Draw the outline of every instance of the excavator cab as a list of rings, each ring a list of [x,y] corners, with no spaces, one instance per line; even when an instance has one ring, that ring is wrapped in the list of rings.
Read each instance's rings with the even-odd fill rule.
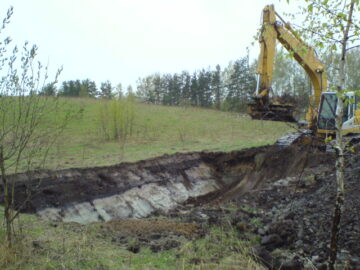
[[[322,92],[321,96],[319,109],[317,123],[317,132],[320,134],[324,134],[333,133],[336,128],[335,122],[336,114],[338,99],[336,92]],[[358,96],[353,92],[349,92],[345,94],[344,105],[342,131],[343,134],[355,133],[359,133],[360,129],[360,112],[357,105],[359,103]]]
[[[318,121],[317,125],[318,129],[323,130],[334,130],[336,129],[335,122],[337,103],[337,99],[338,100],[335,92],[323,92],[321,96],[319,113],[318,114]]]

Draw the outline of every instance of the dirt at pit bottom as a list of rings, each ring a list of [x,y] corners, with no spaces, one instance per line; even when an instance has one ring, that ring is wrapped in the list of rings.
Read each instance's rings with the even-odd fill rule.
[[[189,223],[179,222],[166,218],[154,218],[152,219],[130,219],[114,220],[101,224],[101,234],[103,237],[110,238],[111,241],[125,247],[129,250],[135,253],[139,252],[141,248],[150,248],[153,252],[157,252],[178,247],[182,244],[190,240],[196,239],[204,235],[202,227],[195,223]]]

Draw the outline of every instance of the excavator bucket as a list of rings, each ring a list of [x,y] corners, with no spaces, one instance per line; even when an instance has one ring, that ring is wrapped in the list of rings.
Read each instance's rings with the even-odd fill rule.
[[[295,107],[293,105],[277,104],[271,104],[263,105],[255,103],[250,103],[247,107],[247,111],[249,115],[250,115],[252,119],[261,120],[279,121],[290,122],[297,122],[294,115],[295,111]]]

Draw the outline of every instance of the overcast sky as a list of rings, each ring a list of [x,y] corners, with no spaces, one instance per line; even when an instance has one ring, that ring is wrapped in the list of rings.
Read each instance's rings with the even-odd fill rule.
[[[246,55],[246,47],[250,46],[260,24],[261,11],[265,5],[274,3],[277,11],[281,13],[289,9],[285,1],[243,0],[96,0],[0,0],[1,19],[10,5],[14,7],[14,14],[6,33],[11,36],[16,44],[21,44],[26,40],[39,46],[39,59],[53,71],[60,66],[65,67],[59,80],[82,79],[88,78],[96,81],[98,85],[102,81],[109,80],[115,85],[121,81],[124,88],[131,83],[134,87],[137,79],[156,72],[173,73],[185,70],[190,72],[218,64],[224,67],[231,61]],[[255,57],[258,52],[258,44],[250,48],[251,55]]]

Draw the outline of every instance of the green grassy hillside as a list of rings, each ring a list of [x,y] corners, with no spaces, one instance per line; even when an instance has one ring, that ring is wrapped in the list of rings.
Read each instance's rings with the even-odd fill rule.
[[[227,151],[273,143],[279,136],[293,129],[287,124],[279,122],[251,120],[247,115],[235,113],[221,112],[213,110],[188,107],[172,107],[133,103],[133,109],[132,134],[128,136],[125,142],[118,140],[105,140],[101,133],[101,125],[99,121],[99,111],[103,108],[110,107],[112,101],[88,99],[67,99],[66,101],[72,108],[83,108],[82,115],[71,121],[51,153],[48,167],[52,169],[110,165],[125,161],[134,161],[171,153],[203,150],[212,151]]]

